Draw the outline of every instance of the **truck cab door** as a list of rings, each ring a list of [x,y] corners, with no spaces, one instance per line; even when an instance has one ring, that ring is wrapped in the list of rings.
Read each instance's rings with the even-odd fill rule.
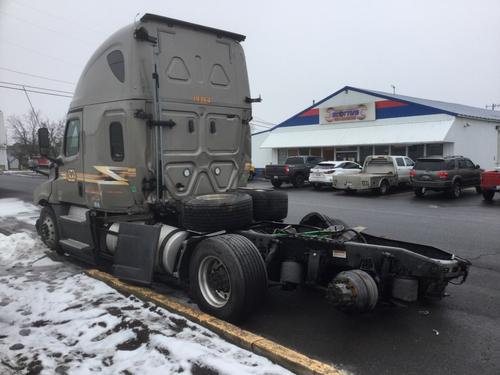
[[[80,205],[85,205],[83,165],[83,141],[82,137],[83,131],[82,111],[69,113],[65,128],[62,148],[60,157],[63,163],[59,167],[59,172],[58,177],[54,182],[54,191],[55,197],[58,201],[63,202]]]

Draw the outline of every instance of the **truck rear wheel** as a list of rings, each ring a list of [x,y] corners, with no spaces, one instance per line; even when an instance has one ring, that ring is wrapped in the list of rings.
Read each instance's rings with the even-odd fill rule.
[[[489,190],[483,189],[482,193],[483,195],[483,199],[486,201],[492,201],[495,194],[495,191],[493,190]]]
[[[379,194],[381,195],[385,195],[389,192],[390,186],[388,182],[389,181],[383,180],[380,185],[379,190]]]
[[[252,197],[253,205],[253,216],[254,220],[271,220],[269,221],[281,220],[287,217],[288,211],[288,196],[286,193],[278,191],[261,189],[241,189],[238,191],[249,195]]]
[[[271,180],[271,182],[273,186],[273,187],[278,188],[280,188],[282,185],[282,181],[276,180]]]
[[[232,322],[241,321],[257,307],[265,296],[267,289],[267,275],[264,262],[259,252],[252,242],[243,236],[232,234],[227,234],[206,239],[200,242],[196,247],[190,261],[189,276],[191,294],[199,306],[201,310],[222,319]]]
[[[41,211],[39,220],[37,224],[37,228],[41,238],[45,245],[50,249],[62,255],[64,252],[59,245],[59,239],[60,239],[58,231],[56,215],[50,206],[44,206]]]
[[[182,220],[183,226],[188,229],[201,232],[213,232],[221,230],[228,230],[239,229],[247,226],[252,223],[252,199],[249,195],[240,193],[224,193],[220,194],[212,194],[197,196],[186,200],[183,205]]]
[[[415,196],[419,197],[423,197],[424,196],[426,191],[425,188],[421,187],[416,187],[415,189],[414,187],[414,192]]]
[[[304,186],[305,180],[305,179],[304,175],[300,174],[298,174],[293,178],[292,183],[295,188],[299,188]]]

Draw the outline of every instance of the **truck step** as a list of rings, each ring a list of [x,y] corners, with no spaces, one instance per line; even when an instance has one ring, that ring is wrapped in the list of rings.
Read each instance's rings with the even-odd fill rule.
[[[64,239],[59,241],[60,246],[64,248],[66,250],[72,252],[74,251],[79,252],[87,250],[91,250],[91,246],[85,243],[72,239]]]
[[[58,218],[62,221],[75,223],[82,224],[86,222],[86,218],[85,216],[81,217],[82,216],[63,215]]]

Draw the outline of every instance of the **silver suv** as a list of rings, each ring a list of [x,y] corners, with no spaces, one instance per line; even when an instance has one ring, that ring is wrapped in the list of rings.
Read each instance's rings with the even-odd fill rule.
[[[479,165],[475,165],[470,159],[460,156],[449,156],[447,157],[430,157],[417,159],[414,168],[410,174],[415,195],[419,197],[423,196],[427,190],[442,191],[446,192],[451,198],[459,198],[462,194],[462,189],[474,186],[479,194],[481,192],[480,181],[481,170]]]

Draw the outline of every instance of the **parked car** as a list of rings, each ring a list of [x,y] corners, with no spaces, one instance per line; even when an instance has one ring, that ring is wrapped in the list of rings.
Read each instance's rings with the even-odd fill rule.
[[[270,165],[266,165],[265,170],[265,178],[270,180],[275,189],[281,187],[282,183],[292,183],[294,187],[302,187],[309,178],[311,168],[313,167],[323,160],[321,157],[313,156],[294,156],[286,159],[285,164]]]
[[[391,187],[395,187],[402,183],[408,183],[411,166],[413,162],[409,157],[399,156],[374,155],[366,158],[362,171],[358,174],[350,175],[342,175],[334,176],[332,180],[332,185],[335,189],[344,190],[347,192],[352,192],[360,190],[370,190],[377,191],[382,195],[387,194]]]
[[[320,190],[324,186],[332,187],[332,180],[334,175],[349,174],[357,174],[361,172],[362,166],[357,163],[348,161],[323,161],[310,170],[309,181],[316,190]]]
[[[427,190],[440,191],[446,192],[451,198],[459,198],[462,194],[463,188],[475,187],[477,192],[481,193],[481,170],[479,165],[475,165],[471,160],[462,156],[448,156],[446,157],[430,157],[417,159],[414,169],[411,171],[412,185],[416,196],[422,197]]]
[[[492,201],[495,194],[495,192],[500,192],[500,167],[494,170],[487,171],[481,172],[481,187],[484,200],[488,201]]]

